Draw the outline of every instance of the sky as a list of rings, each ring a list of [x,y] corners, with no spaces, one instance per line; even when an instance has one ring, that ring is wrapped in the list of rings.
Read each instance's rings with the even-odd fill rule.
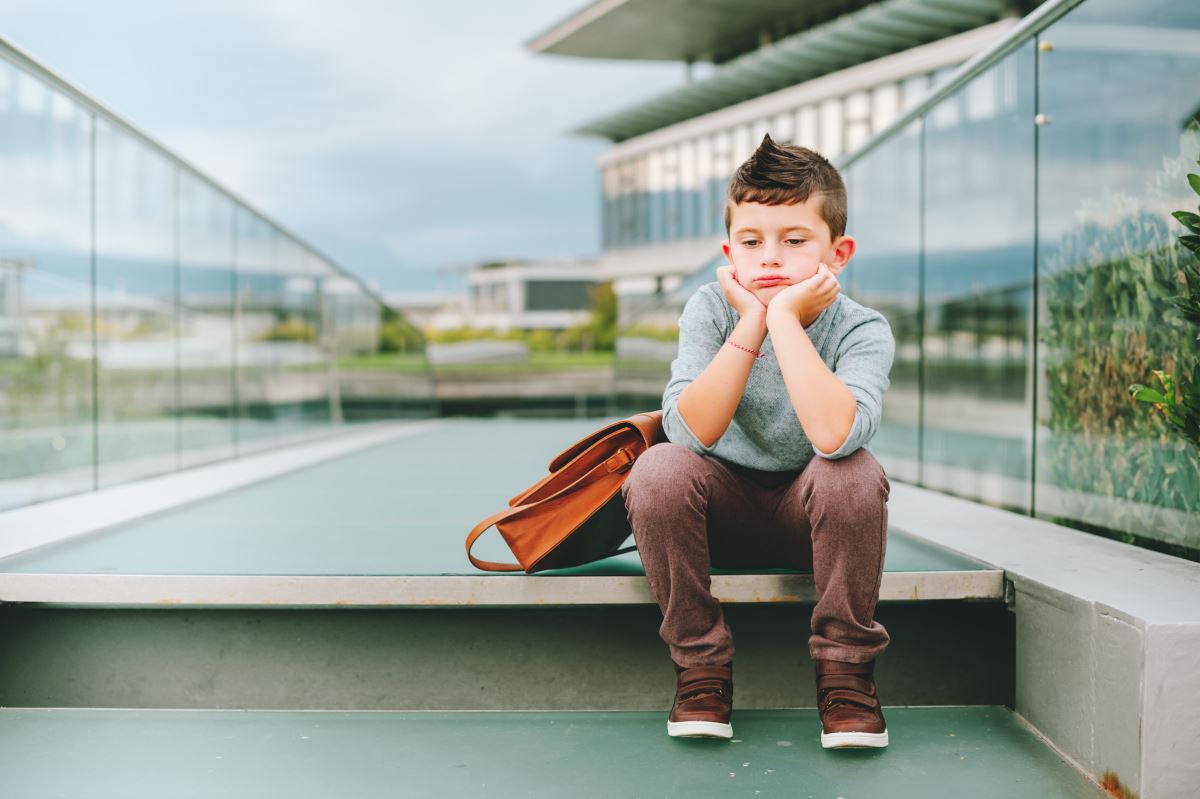
[[[452,290],[461,279],[448,266],[503,258],[590,257],[600,250],[598,157],[612,145],[603,140],[571,136],[570,129],[683,83],[681,64],[578,59],[529,53],[523,43],[586,5],[590,0],[439,0],[172,0],[168,3],[145,0],[0,0],[0,35],[354,273],[389,293]]]

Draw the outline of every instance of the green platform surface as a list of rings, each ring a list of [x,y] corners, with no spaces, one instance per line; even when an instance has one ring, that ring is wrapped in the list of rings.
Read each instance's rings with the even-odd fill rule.
[[[785,797],[793,799],[884,799],[969,797],[976,799],[1101,799],[1106,795],[1029,732],[1005,707],[886,708],[891,746],[881,750],[822,750],[819,745],[819,722],[815,710],[734,711],[734,741],[670,739],[665,734],[665,712],[411,713],[93,710],[0,710],[0,771],[7,796],[104,798],[269,797],[519,797]]]
[[[545,475],[552,457],[603,423],[597,420],[561,420],[453,419],[444,426],[307,467],[217,496],[119,526],[0,560],[0,572],[49,573],[271,575],[448,575],[481,574],[466,559],[463,540],[477,521],[507,506],[508,500]],[[894,572],[976,570],[986,566],[901,534],[889,532],[885,569]],[[576,568],[543,574],[636,575],[643,573],[635,552]],[[493,528],[476,544],[476,555],[487,560],[513,560],[499,534]]]

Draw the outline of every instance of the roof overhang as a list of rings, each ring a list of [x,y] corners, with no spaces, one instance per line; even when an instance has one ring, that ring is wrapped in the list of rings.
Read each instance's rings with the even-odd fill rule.
[[[721,62],[757,48],[766,40],[773,41],[846,13],[871,5],[875,0],[711,0],[595,0],[584,8],[538,35],[525,45],[534,52],[593,58],[703,62]]]
[[[871,61],[995,22],[1011,13],[1012,0],[880,0],[750,51],[716,68],[711,75],[593,121],[572,132],[582,135],[597,136],[618,142],[828,74]],[[659,2],[666,3],[674,0],[626,0],[622,5]]]

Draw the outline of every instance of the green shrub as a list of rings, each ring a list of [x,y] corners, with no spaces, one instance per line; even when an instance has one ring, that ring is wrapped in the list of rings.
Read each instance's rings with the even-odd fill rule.
[[[1082,223],[1067,233],[1043,270],[1041,289],[1048,317],[1039,334],[1046,353],[1044,367],[1049,416],[1038,420],[1052,433],[1039,447],[1042,480],[1068,489],[1193,513],[1200,512],[1200,460],[1194,447],[1177,439],[1161,415],[1144,413],[1129,393],[1129,386],[1157,368],[1186,384],[1195,385],[1200,344],[1179,314],[1175,300],[1184,263],[1192,254],[1173,237],[1164,214],[1145,210],[1167,202],[1183,160],[1168,161],[1141,198],[1113,194],[1105,198],[1102,216],[1118,216],[1113,224]],[[1117,530],[1146,532],[1146,521],[1136,505],[1117,503],[1104,525]],[[1181,521],[1181,529],[1155,529],[1154,537],[1198,547],[1193,522]]]
[[[318,333],[316,326],[309,321],[299,316],[292,315],[287,318],[278,322],[261,336],[260,340],[264,341],[281,342],[285,341],[315,343],[317,341]]]
[[[1194,357],[1189,365],[1190,378],[1182,373],[1178,378],[1173,374],[1160,369],[1152,371],[1163,391],[1157,391],[1140,384],[1130,385],[1129,392],[1135,400],[1148,403],[1162,414],[1165,420],[1176,433],[1191,443],[1200,454],[1200,365]],[[1179,236],[1179,243],[1188,249],[1190,254],[1180,253],[1183,262],[1179,265],[1184,277],[1182,295],[1173,300],[1185,324],[1185,336],[1200,341],[1200,228],[1200,216],[1189,211],[1177,211],[1172,214],[1190,233]],[[1200,175],[1188,174],[1188,181],[1194,192],[1200,196]]]
[[[394,313],[382,317],[380,325],[379,353],[398,353],[421,352],[425,346],[425,338],[421,331],[411,324],[403,317]]]

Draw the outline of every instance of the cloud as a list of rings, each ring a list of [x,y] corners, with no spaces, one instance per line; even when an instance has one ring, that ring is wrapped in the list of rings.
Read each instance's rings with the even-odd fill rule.
[[[514,4],[459,0],[429,3],[364,0],[284,1],[180,0],[167,4],[120,0],[94,5],[48,0],[35,3],[0,0],[8,35],[210,175],[350,269],[387,286],[404,279],[402,265],[572,252],[583,255],[596,251],[599,224],[594,161],[606,144],[570,138],[567,131],[606,111],[618,109],[683,80],[679,65],[622,63],[532,55],[522,43],[581,6],[584,0],[526,0]]]

